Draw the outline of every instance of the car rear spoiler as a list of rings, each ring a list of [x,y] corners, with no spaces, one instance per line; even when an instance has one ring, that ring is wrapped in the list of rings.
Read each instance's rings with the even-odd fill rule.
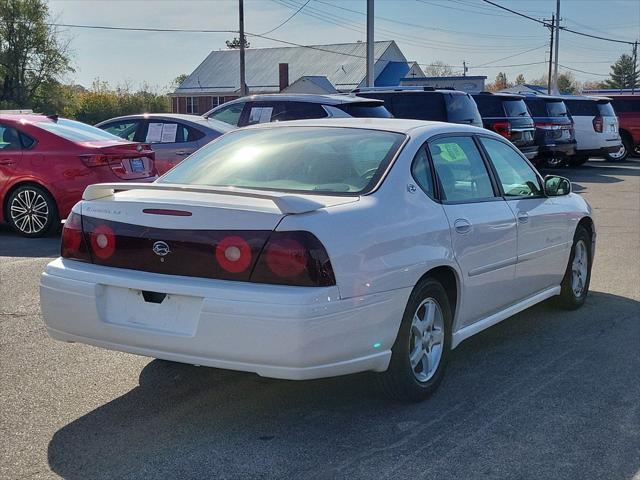
[[[133,190],[161,190],[197,193],[204,193],[271,200],[283,214],[300,214],[314,211],[326,207],[323,203],[298,195],[276,192],[261,191],[243,188],[216,186],[189,185],[162,183],[132,183],[105,183],[89,185],[84,191],[82,199],[88,201],[95,200],[112,196],[116,193]]]

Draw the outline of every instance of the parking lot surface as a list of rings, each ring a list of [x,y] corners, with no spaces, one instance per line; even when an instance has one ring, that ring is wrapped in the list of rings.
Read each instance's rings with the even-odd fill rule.
[[[574,181],[574,190],[584,195],[595,209],[598,243],[590,295],[584,308],[571,312],[557,310],[548,302],[529,309],[464,342],[454,352],[445,380],[434,396],[420,404],[391,403],[370,387],[369,374],[302,382],[265,379],[254,375],[171,363],[86,346],[56,342],[47,336],[40,316],[38,292],[39,274],[58,250],[57,238],[23,240],[0,226],[0,478],[134,479],[147,478],[299,478],[399,479],[403,478],[640,479],[640,160],[615,163],[592,160],[580,168],[555,170]]]

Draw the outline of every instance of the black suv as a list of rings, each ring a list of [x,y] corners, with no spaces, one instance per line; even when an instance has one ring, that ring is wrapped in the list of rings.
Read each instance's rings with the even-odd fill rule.
[[[562,98],[548,95],[526,94],[524,100],[534,121],[536,129],[535,140],[538,147],[538,155],[534,160],[535,165],[559,166],[569,162],[569,157],[575,155],[576,144],[574,126],[573,121]]]
[[[535,143],[535,124],[524,101],[524,96],[510,93],[500,93],[482,92],[472,95],[481,115],[484,127],[497,133],[509,140],[530,160],[535,158],[538,153],[538,147]]]
[[[303,94],[262,94],[244,97],[225,103],[205,113],[204,117],[222,121],[233,126],[242,127],[253,124],[277,121],[312,119],[334,117],[364,117],[391,118],[391,114],[386,110],[382,101],[368,100],[345,94],[329,94],[325,95]]]
[[[482,127],[482,120],[477,107],[471,95],[461,91],[445,89],[435,89],[430,87],[410,88],[403,87],[395,88],[384,88],[380,87],[358,89],[354,91],[357,96],[372,99],[383,100],[386,108],[395,118],[440,121],[454,123],[467,124]]]

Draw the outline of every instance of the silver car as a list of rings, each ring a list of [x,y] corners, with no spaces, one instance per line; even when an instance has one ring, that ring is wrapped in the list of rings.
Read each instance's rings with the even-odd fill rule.
[[[103,121],[96,126],[117,136],[133,141],[148,143],[155,152],[155,164],[159,174],[163,174],[179,163],[187,156],[221,135],[234,128],[228,124],[220,121],[195,115],[164,113],[166,114],[142,114],[122,116]]]

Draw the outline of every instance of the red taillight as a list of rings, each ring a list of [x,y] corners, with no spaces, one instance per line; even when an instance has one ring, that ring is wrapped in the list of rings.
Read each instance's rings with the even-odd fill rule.
[[[511,123],[507,121],[503,121],[505,122],[495,122],[492,127],[495,132],[508,139],[510,139],[511,135]]]
[[[222,239],[217,245],[215,251],[215,255],[219,265],[226,271],[232,273],[240,273],[245,271],[252,263],[252,255],[251,248],[247,242],[241,237],[237,236],[229,236]]]
[[[105,260],[112,256],[115,251],[116,245],[116,238],[112,229],[106,225],[99,225],[89,233],[90,243],[93,254],[100,259]]]
[[[82,226],[82,219],[81,215],[71,212],[65,222],[63,227],[61,245],[61,256],[64,258],[74,259],[84,261],[90,261],[89,255],[84,242]]]
[[[80,158],[84,165],[88,167],[113,166],[113,165],[117,166],[118,164],[122,165],[122,157],[111,156],[99,154],[95,155],[91,154],[85,155],[80,155]]]
[[[326,286],[335,285],[335,279],[333,269],[326,250],[317,238],[309,232],[295,231],[297,232],[276,232],[272,233],[257,262],[251,277],[251,282],[280,284],[300,286]]]
[[[603,119],[601,116],[597,116],[592,120],[594,131],[602,134],[603,130]]]

